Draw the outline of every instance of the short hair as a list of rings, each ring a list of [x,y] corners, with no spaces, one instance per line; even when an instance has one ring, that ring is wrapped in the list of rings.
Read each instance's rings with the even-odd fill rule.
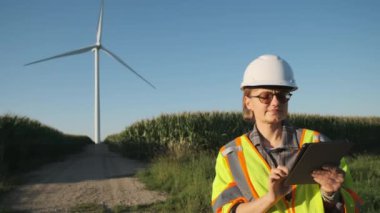
[[[253,123],[255,122],[255,119],[253,111],[250,110],[246,107],[245,100],[244,100],[246,96],[248,97],[251,93],[251,91],[255,88],[250,87],[247,87],[243,88],[243,90],[242,104],[243,112],[243,119],[246,121]]]

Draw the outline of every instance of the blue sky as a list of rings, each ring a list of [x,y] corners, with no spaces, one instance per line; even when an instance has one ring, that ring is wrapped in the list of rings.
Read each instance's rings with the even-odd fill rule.
[[[380,1],[371,0],[365,1],[253,1],[202,0],[194,1],[164,0],[105,0],[102,43],[155,85],[157,89],[153,89],[103,52],[100,56],[101,116],[101,138],[121,131],[133,122],[158,116],[163,113],[172,113],[188,111],[239,111],[241,107],[241,93],[239,86],[245,69],[249,62],[260,55],[270,53],[279,55],[289,62],[294,71],[299,90],[295,91],[290,102],[290,112],[329,115],[380,116],[380,12]],[[32,118],[66,133],[93,136],[94,60],[91,52],[24,67],[26,63],[94,44],[99,10],[99,1],[93,0],[33,0],[1,0],[0,5],[0,68],[0,114],[11,113]]]

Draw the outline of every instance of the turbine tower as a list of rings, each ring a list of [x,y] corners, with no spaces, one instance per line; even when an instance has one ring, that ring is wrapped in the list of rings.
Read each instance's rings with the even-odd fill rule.
[[[94,139],[96,144],[100,142],[100,98],[99,75],[99,54],[100,50],[104,51],[107,54],[113,58],[124,66],[148,84],[155,89],[155,86],[143,77],[119,57],[106,48],[101,44],[102,28],[103,10],[104,4],[104,0],[101,1],[100,11],[97,29],[96,39],[96,43],[93,45],[74,50],[57,55],[39,60],[26,64],[24,65],[26,66],[46,61],[58,58],[84,53],[90,51],[94,52],[95,61],[94,66],[95,86],[94,117]]]

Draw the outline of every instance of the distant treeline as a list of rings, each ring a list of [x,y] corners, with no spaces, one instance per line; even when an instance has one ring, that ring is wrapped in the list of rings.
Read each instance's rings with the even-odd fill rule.
[[[120,133],[107,137],[105,141],[117,150],[130,157],[142,159],[149,159],[158,155],[166,153],[177,155],[181,155],[186,152],[191,151],[207,151],[216,152],[223,145],[238,136],[249,131],[253,125],[244,121],[240,112],[196,112],[194,113],[165,114],[153,119],[140,121],[133,124]],[[300,114],[290,114],[289,121],[293,126],[312,129],[319,131],[332,139],[347,139],[355,144],[353,152],[357,153],[362,152],[374,152],[379,153],[380,149],[380,142],[378,138],[380,127],[380,117],[359,117],[337,116],[327,116]]]
[[[0,174],[7,174],[20,171],[24,171],[47,162],[61,158],[66,155],[80,151],[86,145],[94,142],[87,136],[81,136],[67,135],[53,128],[46,126],[35,120],[19,116],[7,114],[0,116]]]

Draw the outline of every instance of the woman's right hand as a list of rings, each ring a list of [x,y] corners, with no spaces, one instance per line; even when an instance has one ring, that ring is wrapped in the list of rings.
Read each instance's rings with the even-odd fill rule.
[[[269,184],[268,197],[275,203],[280,199],[291,191],[291,186],[285,186],[283,183],[285,179],[288,175],[288,168],[284,166],[278,166],[278,167],[271,170],[269,177]]]
[[[290,186],[284,186],[283,183],[288,174],[288,169],[283,166],[279,166],[271,170],[269,177],[269,190],[267,194],[260,198],[246,203],[242,203],[237,206],[236,211],[238,213],[252,213],[259,212],[257,213],[267,212],[277,201],[290,192],[291,188]]]

